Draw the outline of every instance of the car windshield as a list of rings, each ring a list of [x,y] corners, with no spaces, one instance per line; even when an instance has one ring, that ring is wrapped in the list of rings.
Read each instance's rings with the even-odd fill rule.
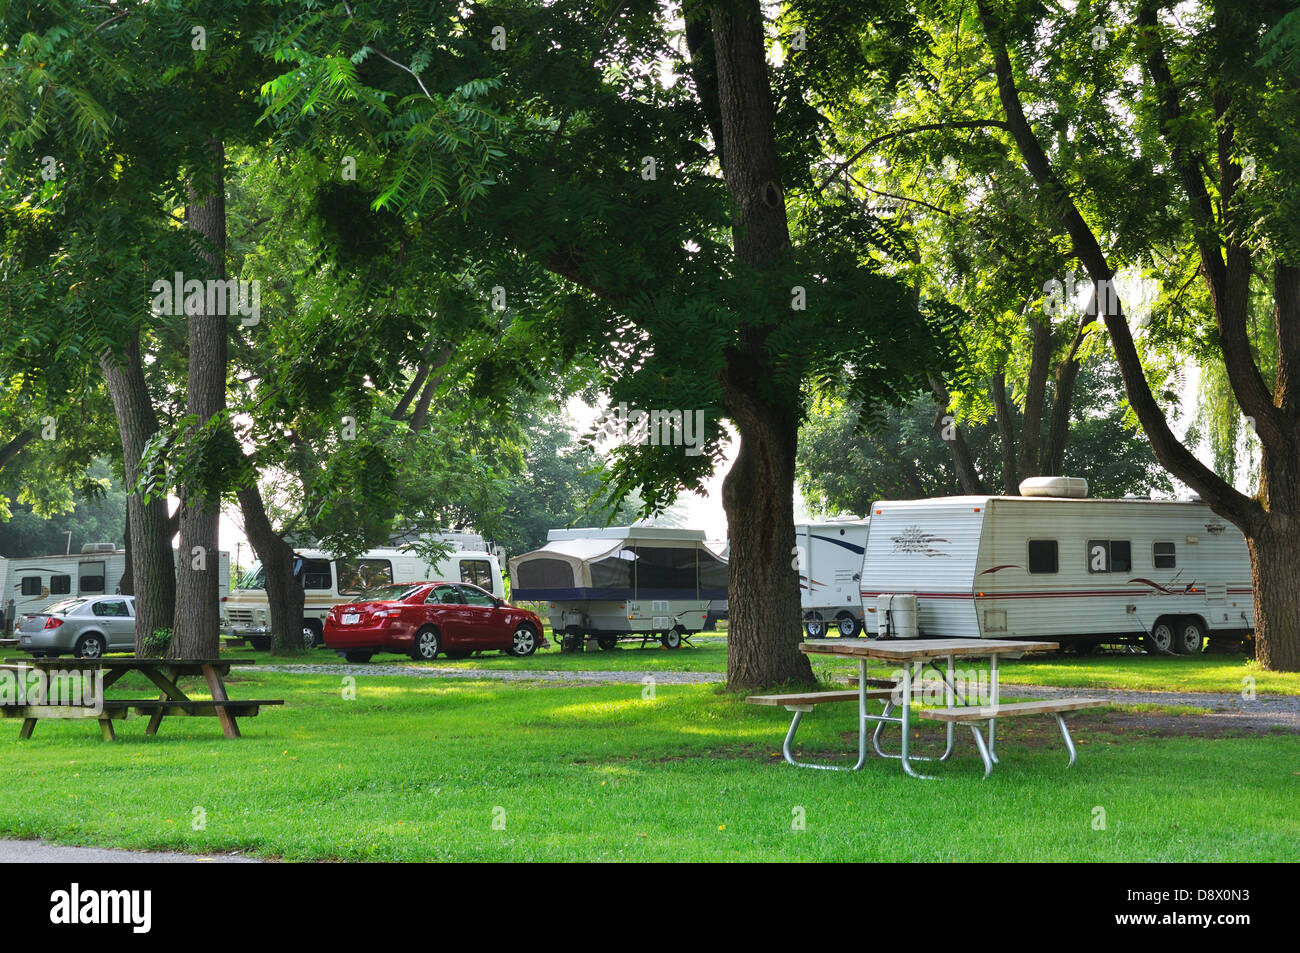
[[[419,589],[421,585],[403,584],[392,584],[394,585],[381,586],[365,590],[358,601],[400,601],[411,595]]]
[[[79,606],[84,604],[89,600],[82,598],[76,598],[58,602],[51,605],[44,610],[44,614],[55,615],[62,615],[70,612]]]
[[[259,561],[254,563],[251,569],[245,573],[238,583],[237,588],[242,589],[265,589],[265,573],[262,565]]]

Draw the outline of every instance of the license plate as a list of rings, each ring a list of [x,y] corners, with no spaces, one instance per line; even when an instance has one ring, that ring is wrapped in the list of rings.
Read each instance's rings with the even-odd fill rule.
[[[342,623],[346,625],[357,624],[360,619],[360,615],[357,613],[345,613],[342,617]]]

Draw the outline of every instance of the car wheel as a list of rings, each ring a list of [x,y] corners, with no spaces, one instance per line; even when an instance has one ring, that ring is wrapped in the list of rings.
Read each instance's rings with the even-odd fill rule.
[[[1205,632],[1199,619],[1195,617],[1185,617],[1179,620],[1174,648],[1178,654],[1189,655],[1200,654],[1205,641]]]
[[[515,631],[513,636],[512,645],[508,652],[517,657],[524,657],[532,655],[535,651],[538,643],[537,634],[530,625],[520,625]]]
[[[663,647],[670,649],[679,649],[682,643],[682,634],[681,630],[676,628],[663,634],[660,641]]]
[[[415,636],[411,657],[418,661],[433,661],[437,656],[441,648],[439,631],[431,626],[426,626],[418,631]]]
[[[1174,619],[1170,617],[1160,617],[1144,640],[1145,646],[1149,654],[1172,654],[1175,637]]]
[[[822,616],[818,613],[814,613],[806,618],[804,624],[804,629],[808,638],[822,638],[825,634],[825,625]]]
[[[617,636],[600,636],[598,639],[598,644],[602,650],[611,650],[616,647],[618,641]]]
[[[837,618],[837,626],[840,637],[847,638],[851,638],[857,636],[860,628],[858,621],[855,617],[850,614],[846,613]]]
[[[304,648],[309,650],[319,647],[323,641],[323,627],[320,621],[315,619],[304,619],[302,627],[302,636]]]
[[[81,658],[98,658],[104,655],[106,647],[105,638],[97,633],[90,633],[79,638],[75,644],[74,655]]]
[[[354,650],[345,652],[345,657],[348,662],[356,664],[364,664],[369,662],[373,656],[374,652],[370,650]]]

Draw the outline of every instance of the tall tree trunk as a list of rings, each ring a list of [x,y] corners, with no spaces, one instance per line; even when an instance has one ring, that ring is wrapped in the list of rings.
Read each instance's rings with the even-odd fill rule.
[[[123,574],[119,581],[118,592],[124,595],[134,595],[134,581],[132,561],[132,553],[133,547],[131,537],[130,519],[128,514],[125,519],[124,534],[124,558],[125,564]]]
[[[1013,411],[1007,396],[1004,371],[1000,371],[993,375],[991,387],[995,411],[995,421],[999,436],[999,442],[1003,464],[1003,484],[1005,494],[1011,496],[1019,495],[1019,488],[1020,477],[1017,464],[1017,456],[1014,429]]]
[[[1039,475],[1041,471],[1040,452],[1047,380],[1050,374],[1051,358],[1051,328],[1048,320],[1037,320],[1031,317],[1031,361],[1026,385],[1017,470],[1018,480]]]
[[[136,655],[147,655],[152,651],[146,639],[156,631],[172,629],[176,603],[176,580],[165,499],[156,497],[145,503],[133,489],[140,474],[140,460],[146,444],[158,431],[158,423],[143,371],[138,334],[133,334],[127,341],[121,354],[106,352],[100,356],[100,364],[114,408],[122,445],[125,478],[131,584],[135,597],[136,627]]]
[[[747,328],[738,347],[730,354],[723,382],[724,404],[741,437],[739,451],[722,489],[730,544],[728,687],[735,690],[786,682],[808,685],[814,681],[810,663],[797,649],[801,612],[793,517],[794,478],[798,428],[799,394],[764,396],[763,385],[770,386],[771,375],[762,329]],[[733,247],[739,263],[760,270],[779,265],[789,253],[790,243],[775,134],[775,114],[768,77],[762,15],[758,0],[739,0],[714,7],[711,20],[722,143],[721,161],[727,188],[734,206]]]
[[[1088,328],[1095,320],[1095,312],[1082,317],[1068,351],[1054,373],[1054,387],[1053,402],[1047,440],[1043,450],[1043,476],[1057,476],[1063,473],[1065,448],[1067,443],[1075,388],[1080,367],[1078,353]]]
[[[169,656],[184,658],[214,658],[219,652],[219,499],[183,486],[175,625]],[[224,418],[226,407],[227,336],[226,313],[230,303],[208,300],[213,309],[195,308],[187,317],[189,347],[187,412],[200,428],[213,417]],[[213,143],[215,170],[208,182],[192,176],[189,186],[188,225],[202,240],[199,251],[208,265],[210,280],[225,280],[226,229],[223,162],[225,153],[220,143]]]
[[[270,523],[259,487],[254,483],[236,490],[244,521],[244,530],[264,569],[272,638],[272,654],[302,652],[305,595],[300,578],[294,575],[294,551]]]
[[[949,411],[951,396],[943,381],[937,375],[930,375],[929,380],[937,404],[932,426],[948,447],[962,492],[969,495],[982,495],[988,491],[980,476],[963,434],[956,424],[955,418]]]

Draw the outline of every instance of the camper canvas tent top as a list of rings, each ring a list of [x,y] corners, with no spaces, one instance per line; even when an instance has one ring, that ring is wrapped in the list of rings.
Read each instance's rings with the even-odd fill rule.
[[[862,610],[859,582],[868,530],[869,520],[852,517],[843,517],[795,525],[795,538],[799,567],[802,609],[805,633],[811,638],[822,638],[829,628],[843,637],[855,637],[863,627]]]
[[[915,594],[920,636],[1049,639],[1090,647],[1102,642],[1144,642],[1151,651],[1200,652],[1204,637],[1236,641],[1253,627],[1253,596],[1248,552],[1242,534],[1201,502],[1140,499],[1086,499],[1076,486],[1062,488],[1074,497],[1004,497],[970,496],[910,501],[881,501],[873,505],[860,589],[869,628],[877,629],[876,599],[891,594]]]
[[[682,635],[702,630],[711,603],[727,598],[727,562],[708,546],[703,531],[634,526],[621,527],[550,530],[546,546],[511,560],[512,598],[549,603],[551,626],[568,648],[588,637],[595,637],[603,648],[612,648],[619,637],[658,637],[666,647],[679,647]]]

